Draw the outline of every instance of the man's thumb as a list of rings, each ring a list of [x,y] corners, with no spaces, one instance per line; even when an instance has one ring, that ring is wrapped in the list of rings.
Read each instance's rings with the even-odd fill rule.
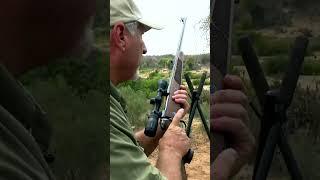
[[[211,180],[213,179],[216,180],[225,180],[230,179],[231,176],[233,176],[233,169],[235,165],[239,155],[238,154],[234,149],[230,148],[223,151],[219,154],[215,160],[211,165]]]
[[[184,109],[180,108],[182,109],[179,109],[173,118],[172,122],[170,123],[176,126],[179,126],[180,120],[182,119],[184,111]]]

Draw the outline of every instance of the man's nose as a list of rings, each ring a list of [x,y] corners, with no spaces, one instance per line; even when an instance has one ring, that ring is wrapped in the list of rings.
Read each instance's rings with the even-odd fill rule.
[[[146,54],[147,53],[147,49],[144,42],[143,43],[143,54]]]

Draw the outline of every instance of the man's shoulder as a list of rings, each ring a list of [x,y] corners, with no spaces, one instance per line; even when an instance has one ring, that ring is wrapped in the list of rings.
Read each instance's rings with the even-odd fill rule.
[[[54,179],[51,171],[49,167],[42,156],[41,150],[40,149],[29,132],[22,126],[20,122],[15,119],[7,110],[0,105],[0,128],[2,133],[0,140],[0,162],[6,166],[2,166],[1,177],[15,177],[15,179],[28,179],[32,177],[35,179]]]

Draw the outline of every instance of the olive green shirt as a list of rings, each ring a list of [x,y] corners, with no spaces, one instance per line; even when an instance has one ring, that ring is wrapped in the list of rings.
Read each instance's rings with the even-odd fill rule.
[[[41,151],[34,139],[28,131],[24,128],[20,122],[5,109],[0,105],[0,179],[13,180],[54,180],[53,174],[44,159]]]
[[[142,148],[138,143],[134,137],[134,134],[126,115],[126,107],[125,102],[111,82],[110,83],[111,92],[110,97],[110,179],[113,180],[158,180],[167,179],[162,175],[161,175],[160,171],[151,164],[148,159]]]

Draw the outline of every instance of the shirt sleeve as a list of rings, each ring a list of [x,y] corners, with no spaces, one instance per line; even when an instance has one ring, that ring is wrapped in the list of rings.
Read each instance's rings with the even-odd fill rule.
[[[110,179],[113,180],[131,179],[140,180],[166,180],[166,178],[161,174],[159,170],[152,165],[143,151],[138,145],[134,143],[133,139],[133,133],[129,133],[128,128],[125,128],[125,125],[118,124],[118,122],[124,122],[117,117],[116,113],[111,110],[110,115],[110,161]]]
[[[0,179],[28,180],[53,180],[54,178],[52,173],[45,161],[39,148],[33,138],[21,124],[9,113],[0,105]]]

